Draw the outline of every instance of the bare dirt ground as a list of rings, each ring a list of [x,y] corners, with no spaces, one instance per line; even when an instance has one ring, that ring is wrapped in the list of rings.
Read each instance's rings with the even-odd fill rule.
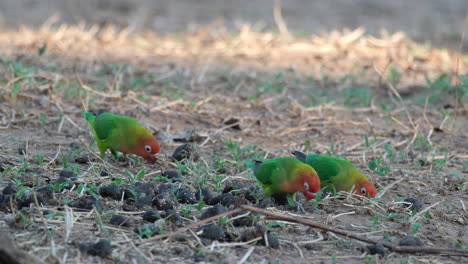
[[[176,234],[177,229],[199,222],[211,207],[222,211],[244,205],[263,206],[272,211],[318,222],[380,241],[397,245],[407,234],[417,237],[427,246],[466,250],[468,245],[467,220],[468,148],[467,55],[419,45],[401,33],[378,38],[367,35],[361,30],[338,32],[309,37],[288,37],[266,32],[260,33],[245,24],[235,34],[221,27],[203,27],[193,33],[161,35],[148,32],[138,33],[82,25],[1,31],[0,106],[1,228],[26,255],[46,263],[239,263],[445,263],[464,263],[468,257],[412,253],[406,254],[387,252],[382,256],[363,251],[367,244],[356,240],[299,224],[269,219],[257,214],[216,219],[211,226],[204,225]],[[306,209],[306,214],[267,201],[258,187],[245,161],[286,156],[298,149],[310,153],[340,155],[355,163],[376,185],[379,197],[373,200],[324,196],[310,202],[299,196]],[[152,165],[137,159],[134,167],[108,156],[101,160],[83,115],[84,110],[96,112],[100,109],[135,118],[154,133],[163,145],[158,164]],[[180,163],[172,159],[176,148],[186,143],[192,144],[192,154]],[[421,201],[420,208],[410,210],[403,202],[406,197]],[[201,189],[207,189],[214,197],[196,196]],[[169,178],[175,169],[181,177]],[[168,236],[153,240],[147,238],[155,235]],[[92,246],[101,239],[110,242]],[[158,217],[150,218],[149,209]]]

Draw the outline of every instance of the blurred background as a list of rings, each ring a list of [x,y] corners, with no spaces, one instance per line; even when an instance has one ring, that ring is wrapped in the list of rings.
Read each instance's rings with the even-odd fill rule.
[[[123,27],[131,27],[137,31],[149,29],[162,33],[192,31],[203,25],[222,25],[231,30],[236,30],[240,25],[251,24],[256,31],[269,31],[278,29],[273,13],[274,0],[251,0],[247,1],[233,0],[74,0],[1,0],[0,5],[0,27],[14,28],[21,25],[36,26],[40,25],[55,15],[53,22],[73,24],[84,21],[90,24],[98,24],[102,25],[111,23]],[[292,34],[307,35],[346,28],[353,29],[362,26],[367,33],[381,35],[383,28],[389,33],[403,31],[413,40],[438,46],[458,48],[465,15],[468,11],[468,0],[398,0],[388,1],[366,0],[338,0],[332,1],[288,0],[281,3],[283,20]]]

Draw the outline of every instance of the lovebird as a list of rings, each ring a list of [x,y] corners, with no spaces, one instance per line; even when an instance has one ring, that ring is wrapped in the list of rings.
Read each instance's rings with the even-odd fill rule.
[[[261,184],[265,195],[269,196],[275,193],[287,193],[288,204],[292,207],[295,205],[298,211],[304,211],[302,205],[295,200],[297,192],[302,192],[308,201],[315,197],[315,193],[320,190],[320,180],[315,170],[310,166],[294,158],[288,157],[283,157],[264,161],[265,162],[255,161],[253,167],[254,175]]]
[[[339,191],[350,191],[354,188],[354,194],[361,195],[367,197],[375,198],[376,194],[376,190],[374,186],[365,175],[364,175],[350,162],[344,159],[323,155],[306,155],[299,151],[293,151],[292,154],[299,160],[311,166],[315,169],[319,176],[322,188],[325,187]]]
[[[87,112],[83,115],[90,125],[93,134],[100,152],[101,159],[103,158],[107,149],[110,149],[112,154],[116,158],[118,158],[117,151],[123,152],[125,157],[127,153],[138,155],[142,157],[147,161],[153,165],[156,161],[155,154],[159,153],[160,149],[160,146],[157,140],[151,133],[135,120],[131,118],[104,112],[97,115]]]

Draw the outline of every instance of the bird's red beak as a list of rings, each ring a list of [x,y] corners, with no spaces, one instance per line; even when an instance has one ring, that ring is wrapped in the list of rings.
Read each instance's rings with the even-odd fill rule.
[[[155,164],[157,159],[155,155],[147,155],[149,156],[145,156],[144,159],[148,162],[152,164]]]
[[[306,200],[311,200],[315,198],[315,193],[310,192],[306,191],[307,192],[303,192],[304,196],[305,196]]]

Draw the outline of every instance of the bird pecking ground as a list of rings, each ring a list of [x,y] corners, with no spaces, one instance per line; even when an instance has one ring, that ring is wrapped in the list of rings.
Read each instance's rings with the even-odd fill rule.
[[[382,241],[397,244],[412,235],[426,246],[467,249],[468,191],[468,114],[468,55],[418,45],[401,34],[379,38],[366,35],[363,31],[337,32],[306,38],[288,37],[252,31],[247,25],[234,35],[219,28],[204,28],[192,34],[159,36],[151,33],[134,34],[130,32],[81,26],[64,26],[59,28],[26,29],[0,32],[0,115],[1,227],[19,248],[45,263],[191,263],[196,262],[219,263],[424,263],[461,263],[467,257],[384,252],[383,256],[369,254],[365,243],[321,230],[249,213],[220,218],[181,233],[172,232],[203,219],[246,204],[314,221]],[[309,202],[298,195],[306,210],[304,215],[264,198],[247,165],[249,161],[290,155],[293,150],[341,156],[351,161],[374,182],[378,190],[377,198],[359,200],[352,197],[324,194]],[[82,112],[101,110],[134,118],[155,133],[162,145],[158,163],[152,166],[137,158],[135,166],[108,156],[101,160]],[[169,236],[151,240],[156,235]]]

